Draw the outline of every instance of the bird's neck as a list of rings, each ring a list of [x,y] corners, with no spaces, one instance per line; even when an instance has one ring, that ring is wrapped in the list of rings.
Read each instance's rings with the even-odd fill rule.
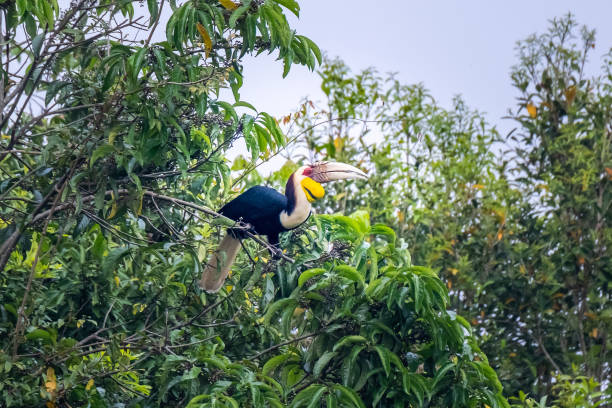
[[[307,220],[311,211],[311,205],[299,183],[297,176],[294,173],[289,179],[286,186],[285,194],[287,198],[287,208],[280,213],[280,221],[282,226],[288,229],[295,228]]]

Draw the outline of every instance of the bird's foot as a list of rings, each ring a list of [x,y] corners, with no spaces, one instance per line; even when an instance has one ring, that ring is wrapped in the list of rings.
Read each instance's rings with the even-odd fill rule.
[[[282,258],[283,252],[283,251],[279,246],[273,245],[270,248],[270,252],[273,259],[277,260],[281,258]]]

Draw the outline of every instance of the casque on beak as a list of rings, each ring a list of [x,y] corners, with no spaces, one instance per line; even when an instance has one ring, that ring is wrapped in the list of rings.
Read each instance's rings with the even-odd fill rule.
[[[348,164],[336,162],[318,162],[310,166],[312,170],[312,172],[309,177],[319,183],[324,183],[337,180],[354,179],[368,179],[367,174],[355,167]]]

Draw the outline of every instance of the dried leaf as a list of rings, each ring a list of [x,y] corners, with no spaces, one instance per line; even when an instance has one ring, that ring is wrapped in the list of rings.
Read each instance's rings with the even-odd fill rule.
[[[239,6],[230,0],[218,0],[219,2],[225,9],[230,10],[234,10]]]
[[[111,208],[111,211],[107,219],[112,219],[116,214],[118,210],[118,208],[117,201],[113,201]]]
[[[209,55],[212,50],[212,41],[210,36],[208,32],[202,24],[198,22],[196,25],[196,27],[201,37],[202,37],[205,49],[205,56],[207,59]]]
[[[53,394],[57,389],[57,381],[53,366],[47,368],[46,377],[45,388],[48,393]]]
[[[399,210],[397,212],[398,221],[401,223],[403,223],[405,219],[405,216],[403,211]]]
[[[529,114],[532,118],[535,118],[537,115],[537,109],[535,105],[530,102],[529,102],[526,107],[527,110]]]
[[[573,86],[568,87],[564,92],[566,99],[568,108],[570,106],[571,106],[576,96],[577,89],[575,85],[571,85]]]

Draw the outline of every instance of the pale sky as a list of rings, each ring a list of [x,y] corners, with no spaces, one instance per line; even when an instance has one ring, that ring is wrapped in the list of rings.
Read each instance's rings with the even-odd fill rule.
[[[438,102],[447,108],[454,95],[461,94],[471,108],[486,112],[488,120],[503,132],[511,129],[513,124],[501,119],[510,107],[515,108],[515,95],[509,76],[511,66],[516,63],[515,43],[533,33],[542,33],[548,28],[548,20],[572,12],[580,24],[597,30],[596,48],[589,66],[592,72],[598,72],[601,65],[601,56],[612,47],[612,1],[569,1],[565,0],[547,1],[449,1],[438,0],[428,1],[302,0],[300,20],[291,19],[298,33],[310,37],[331,57],[339,56],[356,72],[369,66],[375,67],[381,72],[397,72],[401,81],[407,84],[423,82]],[[282,63],[274,61],[274,57],[261,55],[244,61],[244,86],[241,92],[242,99],[252,103],[259,109],[279,117],[292,111],[303,97],[322,100],[318,75],[294,64],[288,78],[282,79]]]

